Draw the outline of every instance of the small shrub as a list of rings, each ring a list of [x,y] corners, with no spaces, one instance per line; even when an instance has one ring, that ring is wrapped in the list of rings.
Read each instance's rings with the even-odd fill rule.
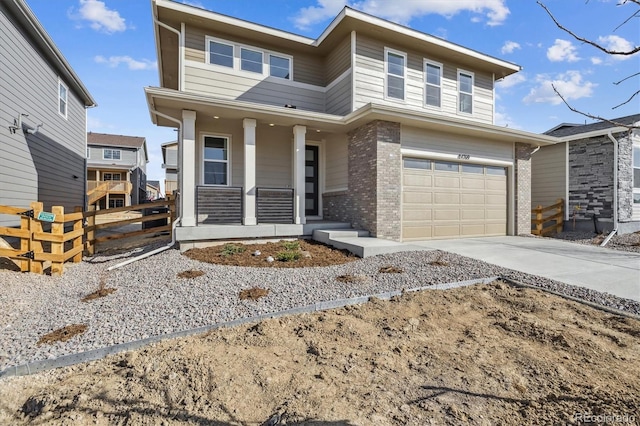
[[[242,253],[247,249],[243,246],[229,243],[224,245],[222,250],[220,254],[224,257],[231,256],[237,254]]]
[[[299,260],[301,256],[301,252],[289,251],[281,251],[277,253],[275,257],[277,261],[287,262]]]
[[[300,246],[300,242],[298,241],[284,241],[282,242],[282,246],[285,250],[292,251],[299,250]]]

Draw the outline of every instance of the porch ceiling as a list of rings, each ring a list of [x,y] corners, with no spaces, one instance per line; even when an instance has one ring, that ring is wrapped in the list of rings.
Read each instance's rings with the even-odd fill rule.
[[[374,120],[383,120],[397,122],[405,125],[453,134],[509,143],[518,142],[541,146],[559,143],[559,138],[488,124],[480,123],[419,111],[415,111],[384,105],[368,104],[345,116],[340,116],[263,104],[259,104],[227,99],[222,99],[193,93],[181,92],[165,88],[147,87],[145,91],[152,122],[160,126],[176,127],[176,123],[163,117],[155,112],[170,116],[181,122],[182,110],[192,110],[208,118],[234,119],[252,118],[264,123],[271,123],[282,126],[304,125],[311,129],[331,133],[346,133]]]

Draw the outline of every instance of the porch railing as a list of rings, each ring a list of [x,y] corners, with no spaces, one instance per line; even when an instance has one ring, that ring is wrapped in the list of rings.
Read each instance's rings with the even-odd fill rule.
[[[242,223],[243,215],[243,187],[226,187],[196,186],[196,212],[198,224],[235,224]]]
[[[258,223],[275,223],[290,224],[294,223],[294,190],[290,188],[256,188],[256,210]]]

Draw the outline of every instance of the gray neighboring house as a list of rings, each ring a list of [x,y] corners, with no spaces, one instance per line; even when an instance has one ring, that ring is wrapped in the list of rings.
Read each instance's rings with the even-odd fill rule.
[[[204,240],[309,235],[317,228],[337,226],[367,230],[374,237],[399,241],[531,233],[530,156],[537,147],[556,143],[556,138],[495,125],[495,81],[520,71],[520,66],[345,6],[318,38],[309,38],[169,0],[151,0],[159,67],[159,87],[144,88],[151,119],[155,125],[179,129],[178,148],[179,225],[175,234],[183,249]]]
[[[60,205],[71,211],[76,206],[85,206],[86,108],[96,106],[95,101],[25,2],[21,0],[2,0],[0,7],[0,204],[27,208],[33,200],[43,202],[46,211],[54,205]],[[15,226],[20,223],[16,216],[0,215],[0,226]]]
[[[593,218],[597,219],[599,232],[617,229],[619,233],[634,232],[640,230],[640,130],[636,129],[630,131],[626,126],[640,126],[640,113],[629,116],[614,118],[609,121],[623,126],[618,126],[606,121],[582,125],[563,123],[546,132],[547,135],[559,138],[560,143],[544,147],[532,156],[532,204],[546,206],[554,203],[557,198],[568,200],[565,217],[565,229],[572,231],[575,217],[576,229],[595,230]],[[616,153],[614,146],[618,148]]]
[[[145,137],[117,135],[89,132],[87,136],[87,192],[89,205],[94,205],[99,209],[123,207],[143,203],[147,199],[146,176],[146,165],[149,161]]]
[[[165,169],[165,178],[164,187],[165,195],[170,195],[177,191],[178,187],[177,185],[178,181],[178,141],[171,141],[173,142],[168,142],[161,145],[163,160],[162,168]]]

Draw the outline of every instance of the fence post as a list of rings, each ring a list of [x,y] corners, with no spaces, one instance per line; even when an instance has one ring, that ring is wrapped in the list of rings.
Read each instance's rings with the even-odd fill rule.
[[[73,239],[73,249],[75,249],[82,246],[83,240],[83,234]],[[74,221],[73,230],[76,231],[83,229],[84,225],[83,223],[83,219],[79,219]],[[80,252],[74,256],[72,260],[75,264],[82,261],[82,252]],[[77,213],[83,212],[83,208],[81,206],[77,206],[74,208],[74,212]]]
[[[557,201],[558,207],[557,205],[556,212],[557,213],[556,220],[556,233],[558,233],[562,232],[563,228],[564,218],[564,201],[561,197]]]
[[[38,217],[39,213],[43,211],[43,203],[39,202],[31,202],[31,209],[34,211],[34,219],[30,219],[31,227],[31,252],[32,250],[35,258],[37,258],[39,254],[43,253],[43,249],[42,242],[34,237],[34,233],[43,233],[43,230],[41,222],[35,219]],[[43,273],[43,260],[31,260],[30,272],[41,274]]]
[[[60,241],[51,241],[51,254],[55,256],[56,260],[52,260],[51,265],[51,276],[57,276],[62,275],[64,266],[64,242],[62,241],[64,236],[64,206],[52,206],[52,213],[56,216],[56,221],[51,226],[51,235],[60,238]],[[62,219],[62,223],[58,221]]]
[[[94,255],[95,251],[94,238],[95,214],[96,206],[92,205],[88,207],[88,211],[89,215],[87,217],[88,221],[87,222],[87,232],[85,233],[86,237],[86,245],[87,243],[86,250],[88,255]]]
[[[29,252],[31,249],[32,232],[31,225],[31,219],[27,216],[21,216],[20,223],[20,229],[28,231],[28,237],[21,237],[20,242],[20,249],[23,254]],[[19,260],[21,272],[30,272],[30,261],[27,257],[25,260]]]
[[[536,208],[536,231],[537,235],[542,235],[543,223],[542,221],[543,217],[542,209],[542,205],[538,205]]]

